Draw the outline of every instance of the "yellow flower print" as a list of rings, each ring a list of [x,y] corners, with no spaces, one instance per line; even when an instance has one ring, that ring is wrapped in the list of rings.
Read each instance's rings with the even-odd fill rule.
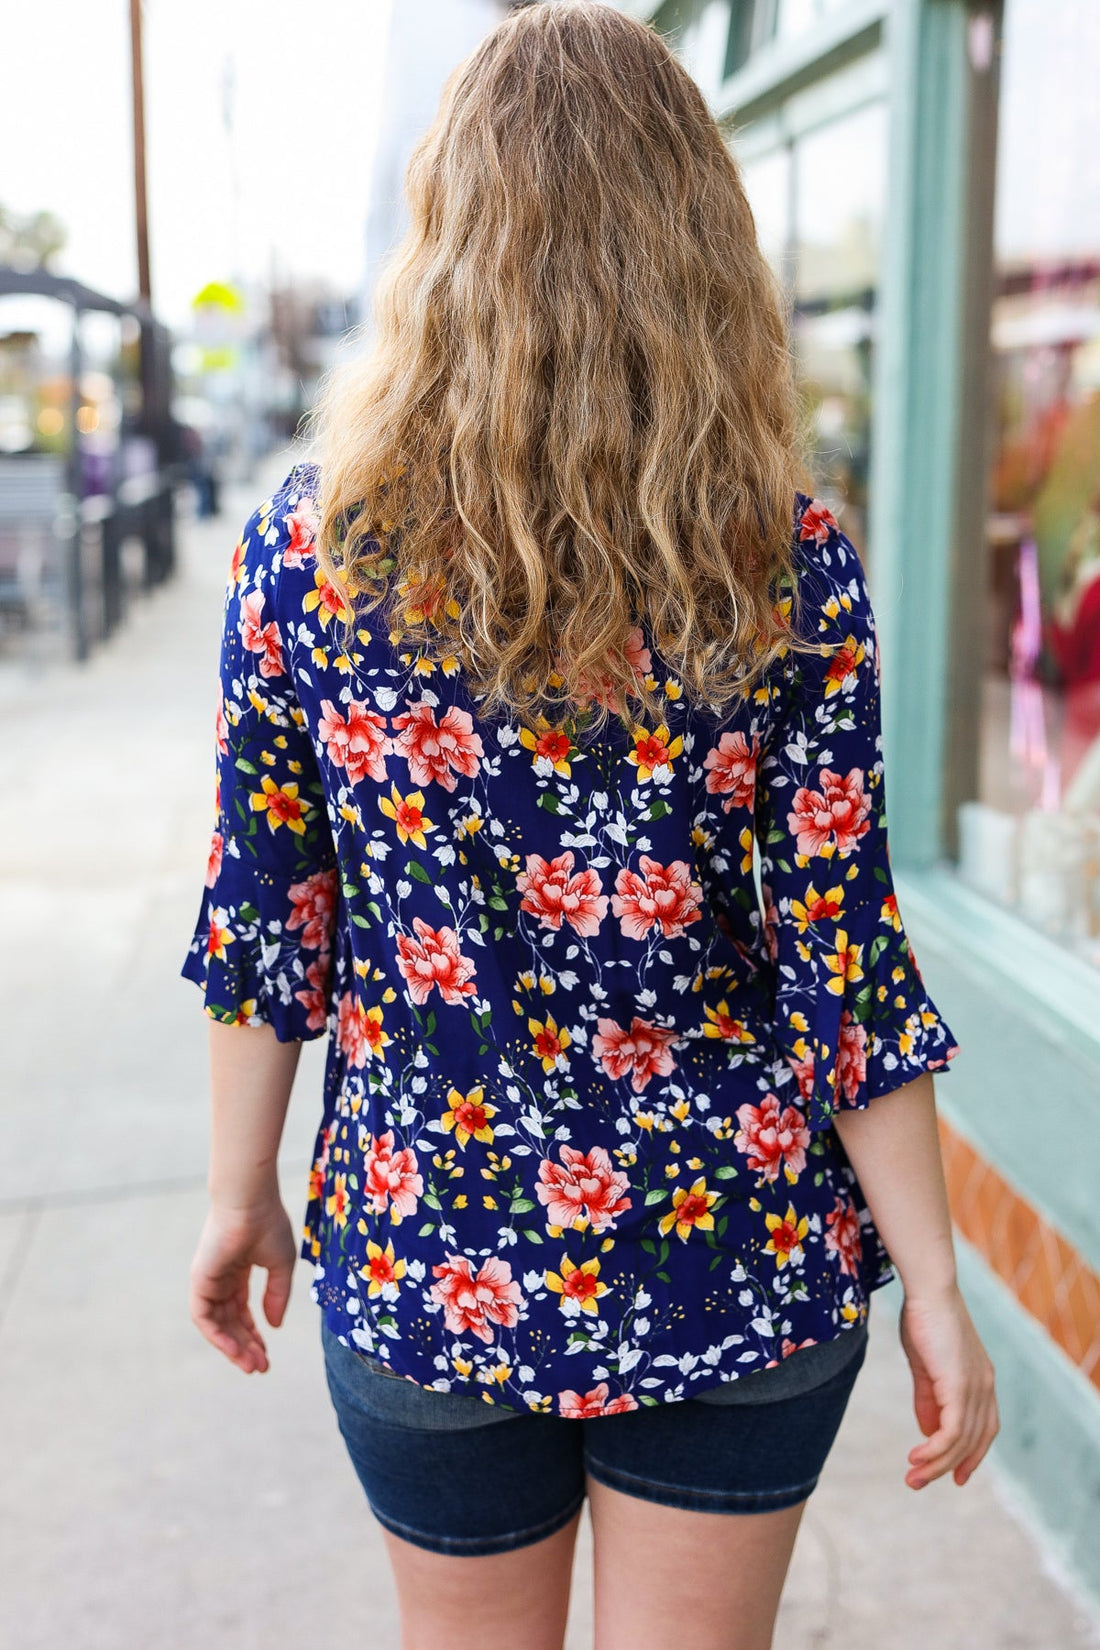
[[[235,937],[226,925],[228,918],[227,912],[218,906],[211,911],[206,948],[207,956],[222,962],[226,960],[225,946],[235,942]]]
[[[319,567],[314,573],[315,589],[307,593],[302,602],[303,612],[315,612],[323,628],[328,626],[334,617],[351,616],[350,611],[340,593]]]
[[[841,929],[836,934],[836,952],[824,956],[825,965],[834,977],[827,982],[826,989],[837,995],[843,994],[845,983],[853,983],[865,977],[861,966],[863,945],[849,943],[847,933]]]
[[[652,732],[640,727],[635,727],[631,735],[635,747],[627,753],[627,761],[637,767],[639,780],[648,782],[659,767],[671,770],[674,759],[681,754],[684,740],[678,735],[670,741],[668,727],[662,723]]]
[[[807,888],[804,901],[791,899],[790,908],[800,934],[805,933],[808,927],[818,922],[837,920],[841,915],[844,890],[839,886],[828,889],[822,896],[811,883]]]
[[[699,1176],[688,1189],[680,1187],[673,1192],[673,1208],[661,1218],[658,1225],[661,1236],[667,1236],[674,1226],[681,1240],[686,1242],[693,1229],[708,1230],[715,1226],[711,1208],[719,1196],[718,1192],[708,1192],[704,1176]]]
[[[371,1055],[380,1059],[385,1059],[384,1050],[392,1040],[383,1027],[383,1009],[376,1005],[366,1010],[362,1030],[363,1036]]]
[[[532,1017],[528,1017],[528,1029],[534,1041],[534,1051],[537,1058],[541,1059],[545,1073],[550,1073],[556,1068],[558,1059],[570,1045],[571,1039],[568,1029],[564,1027],[559,1028],[553,1017],[548,1014],[542,1022]]]
[[[251,808],[255,812],[266,812],[268,825],[273,832],[284,824],[295,834],[303,835],[305,831],[305,816],[312,811],[312,806],[299,797],[299,787],[297,783],[288,783],[280,788],[270,776],[264,776],[261,782],[261,790],[250,795]]]
[[[545,1281],[548,1288],[562,1297],[562,1305],[567,1300],[577,1301],[581,1310],[594,1315],[598,1310],[598,1299],[609,1292],[608,1286],[599,1279],[600,1262],[594,1258],[577,1267],[568,1255],[563,1255],[560,1273],[548,1270],[545,1275]]]
[[[889,894],[883,899],[880,914],[882,922],[889,922],[896,932],[901,932],[902,926],[899,912],[897,899],[895,894]]]
[[[570,759],[573,749],[572,742],[565,732],[551,727],[545,718],[538,717],[533,729],[525,726],[521,728],[519,736],[521,745],[532,753],[536,762],[541,758],[550,762],[554,772],[566,777],[572,776]]]
[[[491,1143],[494,1137],[489,1119],[496,1114],[497,1108],[484,1101],[482,1085],[477,1085],[465,1096],[452,1087],[447,1096],[448,1111],[442,1117],[442,1125],[445,1130],[454,1130],[459,1147],[464,1149],[471,1137],[484,1143]]]
[[[403,611],[404,623],[411,626],[426,624],[436,625],[443,591],[443,581],[438,579],[430,583],[414,573],[398,585],[398,593],[407,601]],[[454,598],[449,598],[442,607],[448,617],[455,619],[460,618],[460,610]]]
[[[751,827],[744,827],[739,836],[739,844],[742,850],[742,856],[740,867],[742,873],[748,873],[752,868],[754,853],[754,835]]]
[[[704,1004],[704,1011],[707,1022],[703,1028],[704,1036],[714,1039],[721,1039],[738,1043],[750,1044],[756,1041],[754,1036],[746,1030],[743,1022],[730,1014],[728,1003],[724,998],[714,1009]]]
[[[845,680],[856,671],[865,660],[865,650],[862,643],[858,643],[852,635],[848,635],[843,643],[836,647],[831,656],[825,675],[824,693],[826,698],[840,691]]]
[[[374,1298],[382,1294],[385,1285],[398,1283],[405,1276],[406,1264],[405,1258],[395,1259],[393,1244],[391,1239],[384,1249],[374,1241],[367,1241],[367,1263],[359,1269],[359,1275],[368,1281],[368,1296]]]
[[[424,795],[419,791],[412,792],[402,799],[395,784],[391,784],[391,798],[379,797],[379,807],[386,816],[395,822],[398,837],[403,846],[411,840],[418,848],[427,848],[425,832],[435,828],[432,822],[423,815]]]
[[[802,1240],[810,1229],[807,1217],[798,1218],[792,1204],[789,1203],[784,1217],[770,1212],[765,1215],[765,1223],[771,1235],[763,1251],[775,1254],[777,1268],[782,1268],[790,1259],[800,1260],[802,1256]]]
[[[349,1201],[346,1186],[346,1174],[335,1174],[333,1184],[333,1190],[326,1200],[326,1214],[331,1217],[336,1225],[342,1227],[346,1225],[348,1214]]]

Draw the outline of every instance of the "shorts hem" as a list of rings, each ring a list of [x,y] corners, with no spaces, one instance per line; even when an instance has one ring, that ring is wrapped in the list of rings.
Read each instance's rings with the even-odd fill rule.
[[[689,1490],[643,1478],[588,1460],[585,1465],[591,1477],[605,1486],[647,1501],[684,1510],[720,1513],[750,1513],[785,1509],[804,1501],[815,1489],[819,1479],[819,1474],[803,1485],[771,1491],[725,1491]]]
[[[585,1497],[583,1491],[567,1509],[538,1524],[519,1531],[499,1536],[471,1537],[450,1537],[429,1535],[382,1514],[371,1504],[371,1512],[383,1527],[400,1538],[423,1549],[449,1556],[490,1556],[526,1546],[547,1538],[568,1524],[583,1505]]]

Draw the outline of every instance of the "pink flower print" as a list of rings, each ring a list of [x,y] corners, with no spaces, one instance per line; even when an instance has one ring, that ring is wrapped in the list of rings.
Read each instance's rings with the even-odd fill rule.
[[[676,1031],[634,1017],[628,1030],[609,1018],[599,1018],[597,1034],[592,1039],[593,1053],[600,1062],[606,1074],[616,1080],[630,1075],[633,1092],[641,1093],[654,1075],[669,1075],[675,1068],[676,1063],[669,1045],[676,1039]]]
[[[371,1049],[367,1034],[368,1027],[366,1017],[361,1011],[357,998],[351,993],[344,993],[339,1002],[336,1033],[338,1047],[352,1067],[360,1070],[371,1058]]]
[[[851,1101],[856,1099],[866,1078],[866,1054],[867,1034],[864,1026],[854,1023],[849,1010],[845,1009],[842,1014],[839,1032],[839,1042],[836,1066],[837,1086],[845,1099]]]
[[[862,1254],[862,1240],[858,1213],[854,1201],[849,1196],[847,1200],[837,1197],[833,1210],[825,1215],[825,1231],[824,1238],[826,1252],[838,1256],[841,1272],[853,1276],[858,1275],[858,1264]]]
[[[318,735],[325,741],[327,754],[335,766],[345,768],[350,784],[356,784],[365,776],[380,783],[386,779],[385,753],[387,743],[384,718],[354,699],[348,703],[346,719],[329,698],[321,701],[322,716],[318,724]]]
[[[830,858],[834,851],[844,856],[851,852],[858,840],[868,832],[871,797],[864,790],[864,771],[854,767],[844,776],[824,768],[819,773],[820,791],[802,787],[796,791],[788,818],[788,829],[797,836],[797,853],[804,856],[823,855]]]
[[[306,987],[296,991],[294,995],[307,1009],[307,1029],[319,1031],[324,1027],[327,1019],[328,1006],[327,999],[328,973],[330,957],[328,952],[324,952],[306,967]]]
[[[264,625],[262,619],[265,597],[263,592],[257,590],[241,598],[240,633],[244,647],[249,651],[260,654],[259,672],[265,679],[284,674],[284,666],[278,626],[273,619]]]
[[[481,738],[473,729],[472,717],[465,710],[451,706],[437,724],[432,704],[421,702],[394,718],[393,726],[402,731],[391,741],[390,750],[408,761],[411,781],[417,786],[435,782],[451,793],[457,786],[456,773],[470,779],[476,774],[480,758],[484,755]]]
[[[812,499],[805,508],[801,518],[799,537],[801,541],[812,540],[819,545],[826,542],[831,532],[838,530],[838,523],[834,515],[816,499]]]
[[[596,936],[601,921],[606,916],[608,899],[601,891],[600,878],[595,870],[587,869],[573,874],[574,853],[568,850],[548,861],[534,853],[526,855],[526,870],[517,876],[517,888],[523,896],[519,908],[537,917],[543,926],[559,931],[564,920],[580,937]]]
[[[685,861],[673,861],[667,867],[642,854],[640,861],[641,875],[626,868],[621,869],[616,879],[616,893],[612,897],[612,911],[620,920],[624,936],[643,941],[653,926],[659,926],[664,939],[673,938],[683,933],[687,925],[700,918],[701,886],[692,881],[690,868]]]
[[[438,988],[445,1003],[454,1005],[475,992],[475,963],[460,953],[458,935],[453,928],[445,927],[435,930],[417,916],[413,921],[415,937],[397,935],[398,966],[407,983],[412,1001],[419,1005],[426,1002],[433,988]]]
[[[228,726],[224,708],[224,687],[220,677],[218,678],[215,727],[217,752],[221,755],[228,754]]]
[[[723,811],[728,813],[734,807],[751,809],[754,805],[758,741],[754,735],[751,748],[743,732],[724,732],[717,745],[708,751],[703,766],[707,770],[706,787],[707,793],[724,795],[728,798],[723,804]]]
[[[220,872],[223,857],[224,841],[221,833],[215,831],[212,836],[208,857],[205,884],[207,888],[213,888]]]
[[[788,1055],[787,1060],[795,1076],[802,1101],[808,1105],[813,1095],[816,1065],[814,1051],[806,1046],[801,1038],[794,1055]]]
[[[294,511],[285,518],[284,524],[289,533],[289,541],[282,555],[283,565],[289,568],[299,568],[312,557],[318,522],[313,500],[303,497]]]
[[[308,949],[327,950],[330,946],[336,906],[337,874],[334,868],[313,873],[303,882],[291,885],[288,891],[292,909],[285,925],[291,931],[301,929],[301,944]]]
[[[602,672],[594,679],[584,673],[580,673],[576,680],[574,695],[578,702],[590,699],[615,711],[620,709],[618,697],[613,691],[610,677]],[[652,670],[651,652],[645,645],[643,632],[640,626],[633,626],[629,629],[624,649],[626,660],[636,680],[642,683]]]
[[[607,1382],[602,1382],[582,1396],[569,1388],[558,1393],[559,1414],[576,1420],[623,1413],[639,1408],[636,1398],[627,1393],[618,1394],[614,1399],[609,1399],[609,1387]]]
[[[393,1152],[394,1136],[391,1129],[379,1136],[372,1136],[364,1160],[364,1195],[369,1201],[369,1207],[376,1214],[383,1214],[388,1206],[392,1224],[399,1224],[402,1219],[415,1214],[418,1198],[423,1194],[423,1179],[418,1171],[415,1151],[409,1146]]]
[[[794,1183],[806,1166],[806,1149],[811,1141],[804,1114],[794,1106],[784,1106],[777,1096],[769,1092],[758,1106],[746,1102],[736,1110],[740,1128],[734,1138],[734,1147],[747,1154],[749,1170],[761,1173],[768,1182],[776,1181],[782,1169],[788,1182]]]
[[[445,1265],[433,1264],[432,1271],[437,1281],[428,1288],[431,1299],[442,1306],[446,1328],[454,1334],[472,1333],[487,1344],[494,1340],[494,1326],[509,1328],[516,1324],[520,1308],[526,1303],[519,1286],[513,1279],[509,1262],[495,1255],[486,1259],[475,1274],[468,1258],[448,1253]]]
[[[562,1145],[560,1164],[545,1158],[540,1165],[536,1196],[545,1205],[548,1225],[581,1230],[590,1225],[594,1233],[599,1233],[614,1225],[620,1215],[631,1206],[631,1199],[626,1195],[629,1184],[627,1173],[613,1169],[607,1149],[599,1146],[593,1147],[586,1153],[567,1145]]]

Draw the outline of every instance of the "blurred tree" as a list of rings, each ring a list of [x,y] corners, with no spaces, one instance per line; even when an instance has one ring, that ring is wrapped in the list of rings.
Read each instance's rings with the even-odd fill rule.
[[[48,210],[26,214],[15,213],[0,204],[0,262],[20,270],[47,269],[66,243],[67,231],[59,218]]]

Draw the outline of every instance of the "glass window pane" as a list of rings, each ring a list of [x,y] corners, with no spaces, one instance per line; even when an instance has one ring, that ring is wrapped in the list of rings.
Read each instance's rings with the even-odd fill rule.
[[[811,413],[814,445],[813,466],[817,487],[861,552],[865,552],[871,417],[870,404],[876,298],[879,279],[886,177],[887,115],[884,103],[874,102],[807,135],[796,146],[794,265],[795,277],[795,339],[804,392]]]
[[[1045,0],[1010,0],[1006,8],[996,202],[996,279],[992,335],[992,462],[978,795],[960,809],[960,870],[965,879],[1100,967],[1100,103],[1080,64],[1100,61],[1100,10],[1089,0],[1065,0],[1053,30]]]
[[[809,414],[815,491],[828,503],[861,553],[866,551],[867,492],[870,455],[870,398],[876,299],[880,266],[886,171],[887,111],[876,101],[743,164],[742,171],[762,250],[792,292],[792,327],[801,385]]]
[[[825,17],[850,5],[852,0],[779,0],[778,9],[777,32],[781,38],[793,38],[810,30]]]

